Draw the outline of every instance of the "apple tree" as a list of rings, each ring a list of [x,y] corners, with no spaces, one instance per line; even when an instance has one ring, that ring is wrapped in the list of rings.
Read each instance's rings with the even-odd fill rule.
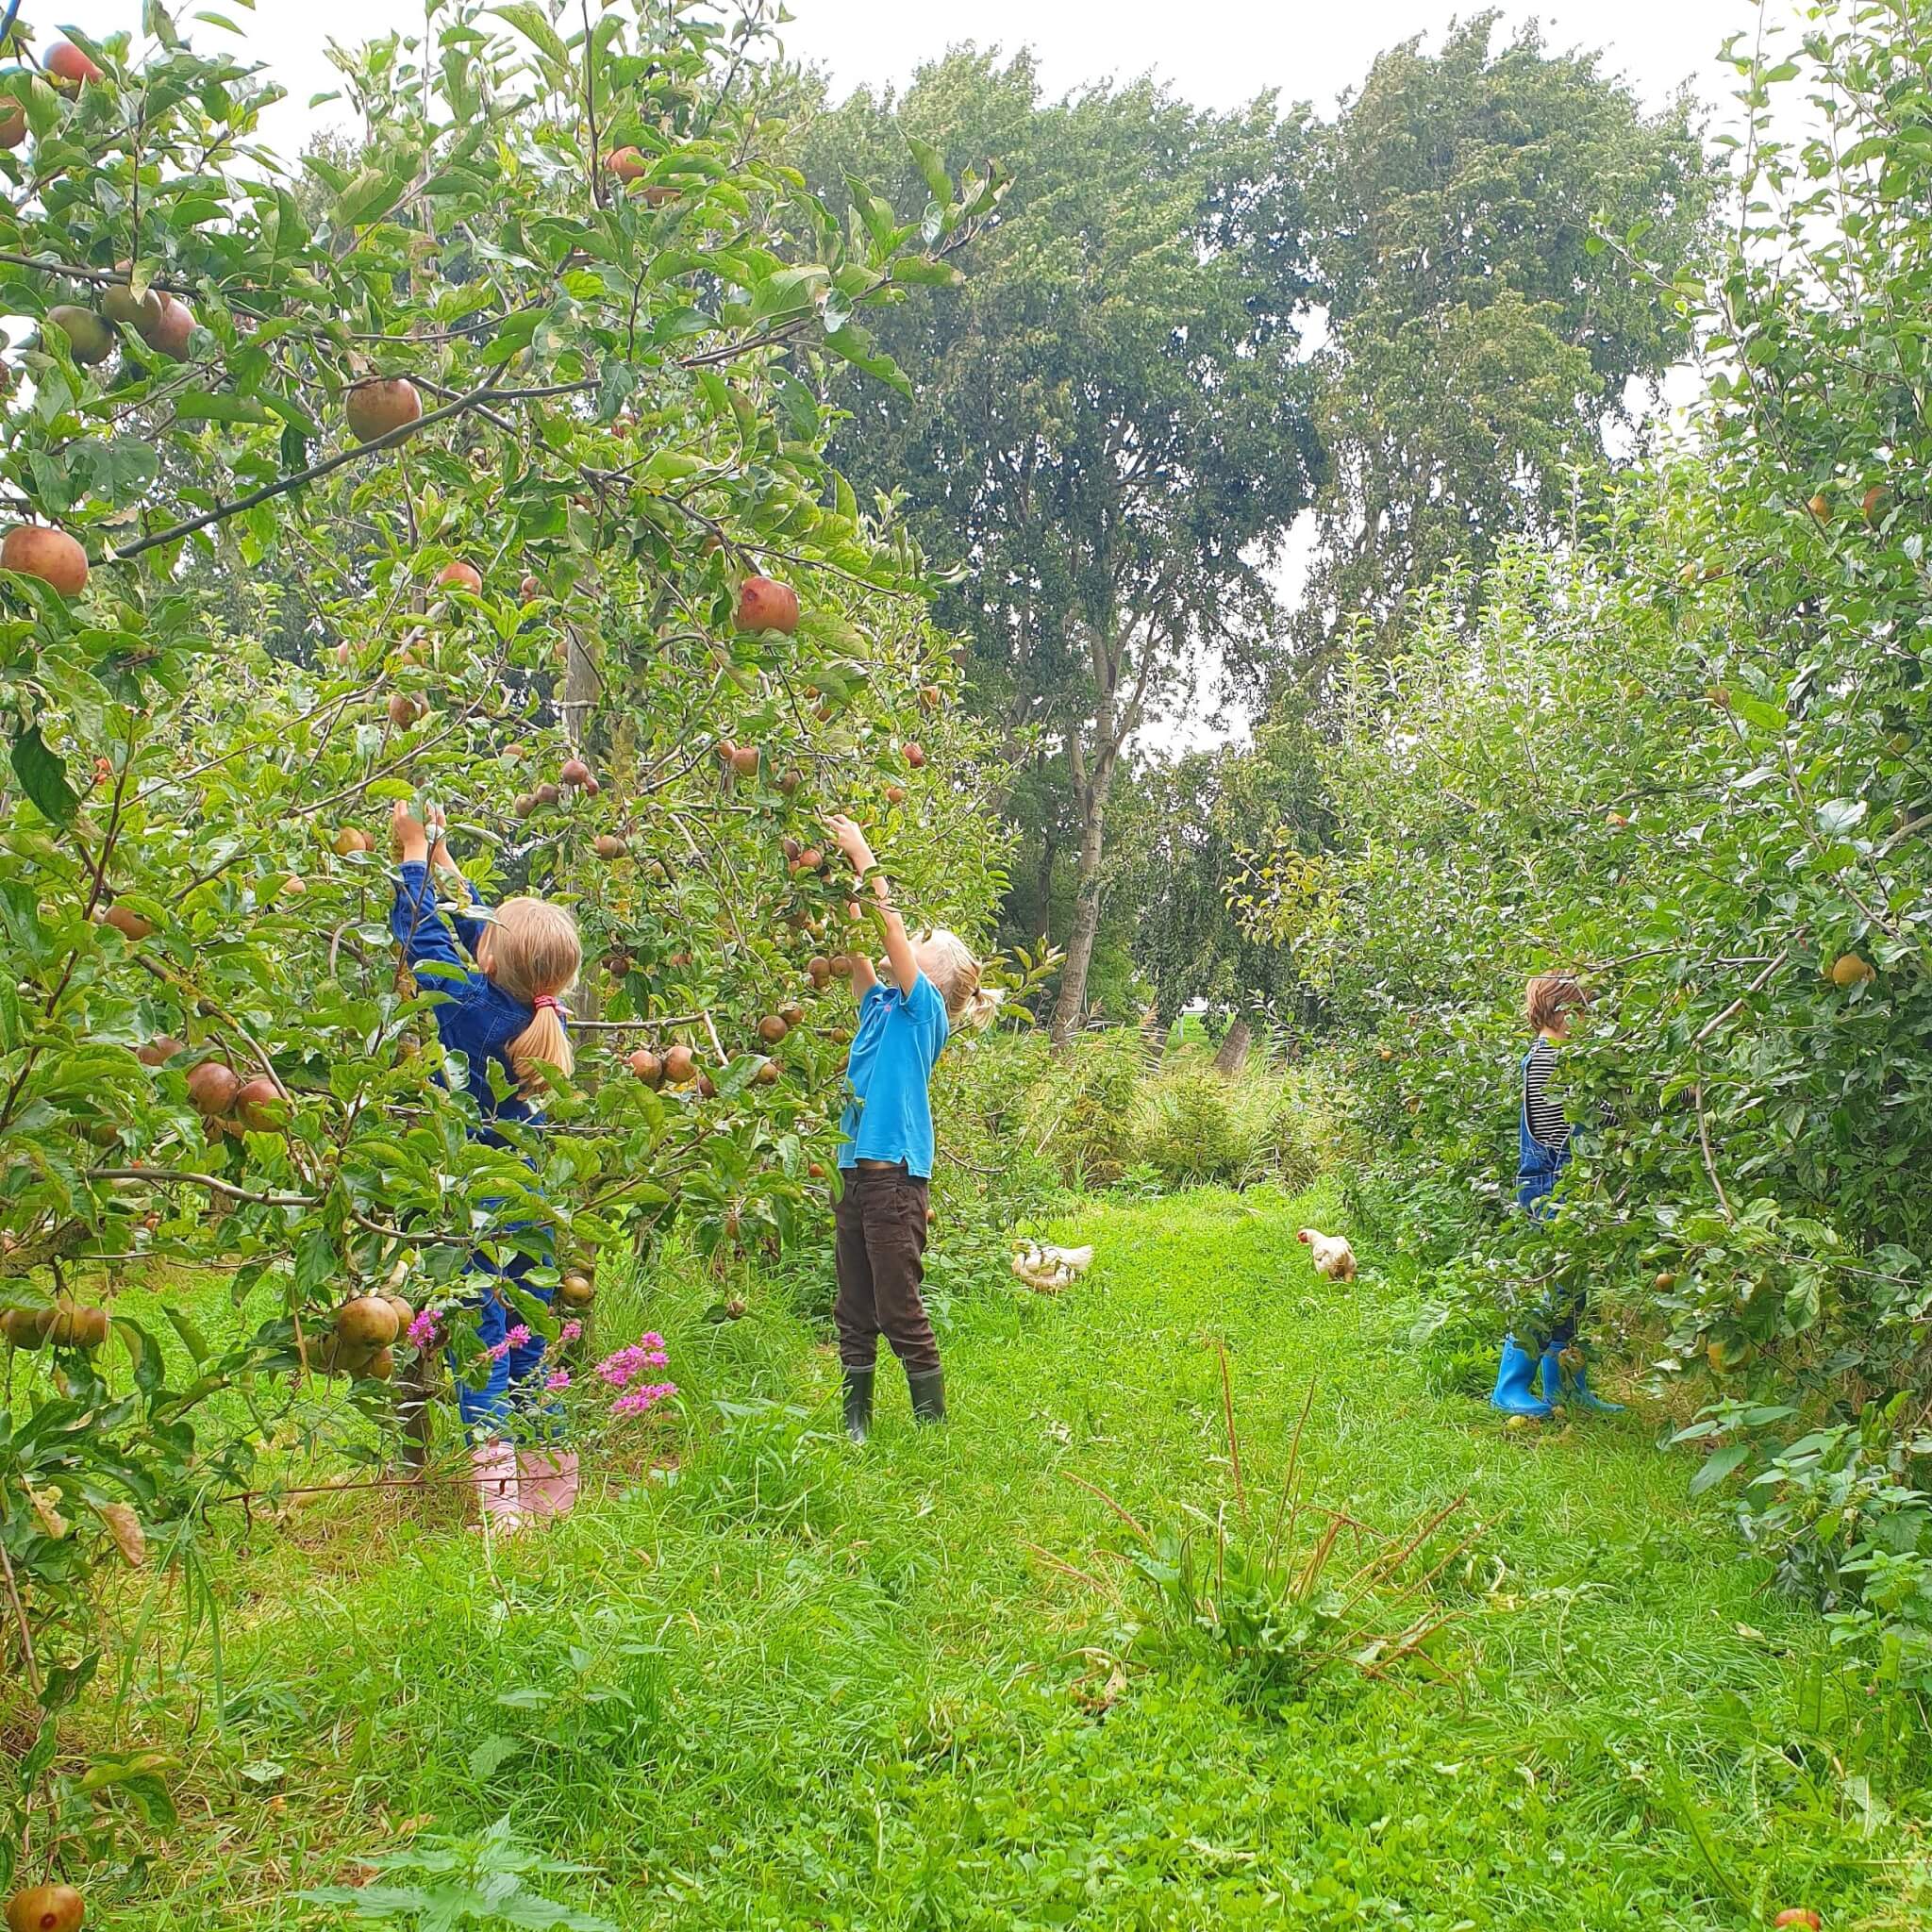
[[[7,1690],[31,1715],[0,1876],[84,1859],[117,1799],[164,1810],[166,1780],[140,1755],[71,1765],[55,1727],[99,1661],[90,1601],[105,1564],[194,1567],[208,1501],[276,1481],[275,1443],[324,1429],[341,1455],[383,1459],[436,1372],[400,1320],[431,1308],[460,1355],[467,1258],[525,1250],[577,1306],[594,1297],[598,1257],[645,1246],[676,1216],[702,1249],[777,1244],[824,1220],[849,1005],[836,965],[876,935],[821,824],[837,808],[869,821],[911,916],[980,928],[1000,887],[991,758],[955,709],[953,657],[926,622],[919,546],[826,463],[828,371],[849,364],[902,398],[909,388],[865,320],[919,284],[941,284],[1003,187],[991,165],[954,180],[934,167],[909,217],[857,188],[843,223],[808,192],[762,101],[775,7],[758,0],[724,24],[671,8],[432,5],[426,32],[380,41],[340,63],[362,138],[289,164],[258,137],[275,89],[242,53],[196,50],[151,0],[141,39],[25,44],[0,82],[0,308],[31,324],[8,355],[0,454],[0,718],[10,758],[0,810],[0,1566]],[[443,808],[458,860],[485,895],[534,891],[573,905],[586,942],[575,1081],[552,1083],[546,1130],[487,1145],[436,1041],[433,983],[401,973],[389,932],[388,811],[398,798]],[[167,1288],[225,1277],[236,1321],[215,1336]],[[129,1283],[161,1290],[164,1324],[116,1307]],[[337,1317],[371,1296],[403,1304],[391,1324]],[[554,1337],[561,1314],[526,1296],[525,1320]]]

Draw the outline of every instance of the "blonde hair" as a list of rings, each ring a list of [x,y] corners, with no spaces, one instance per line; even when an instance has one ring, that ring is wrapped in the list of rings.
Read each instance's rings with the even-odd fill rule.
[[[964,941],[949,929],[933,929],[923,936],[923,942],[940,955],[941,970],[934,982],[944,1002],[950,1023],[957,1024],[963,1019],[975,1027],[984,1026],[998,1008],[999,995],[980,989],[981,968]]]
[[[1589,997],[1575,974],[1566,972],[1556,972],[1534,976],[1527,982],[1524,1001],[1524,1017],[1531,1031],[1541,1034],[1564,1012],[1582,1009],[1589,1005]]]
[[[575,986],[582,961],[581,943],[574,916],[564,908],[539,898],[519,895],[502,903],[491,914],[477,963],[491,982],[515,1000],[531,1005],[541,998],[559,999]],[[516,1077],[526,1089],[538,1080],[540,1064],[569,1077],[574,1070],[574,1053],[559,1012],[545,1005],[537,1007],[530,1024],[509,1043],[508,1054]]]

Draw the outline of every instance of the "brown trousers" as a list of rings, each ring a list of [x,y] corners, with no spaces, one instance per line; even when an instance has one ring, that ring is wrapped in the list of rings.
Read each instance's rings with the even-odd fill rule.
[[[882,1332],[908,1374],[930,1374],[941,1367],[936,1341],[921,1293],[927,1226],[928,1183],[899,1167],[841,1170],[842,1191],[835,1208],[837,1295],[834,1311],[841,1362],[847,1369],[867,1370],[875,1365],[877,1339]]]

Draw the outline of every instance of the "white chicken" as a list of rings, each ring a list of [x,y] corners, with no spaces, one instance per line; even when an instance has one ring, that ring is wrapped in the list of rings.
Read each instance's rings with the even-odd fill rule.
[[[1312,1228],[1298,1230],[1297,1241],[1310,1247],[1310,1259],[1317,1274],[1329,1280],[1350,1282],[1357,1277],[1357,1263],[1350,1244],[1344,1237],[1325,1235]]]
[[[1058,1293],[1090,1267],[1095,1252],[1091,1244],[1078,1248],[1057,1247],[1026,1240],[1020,1241],[1012,1261],[1012,1272],[1023,1283],[1041,1293]]]

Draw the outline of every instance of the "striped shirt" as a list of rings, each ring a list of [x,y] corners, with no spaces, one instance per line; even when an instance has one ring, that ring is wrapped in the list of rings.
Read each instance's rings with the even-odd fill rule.
[[[1529,1055],[1524,1069],[1524,1104],[1531,1134],[1541,1144],[1558,1153],[1567,1147],[1573,1130],[1561,1106],[1550,1099],[1547,1089],[1557,1062],[1556,1042],[1540,1037]]]

